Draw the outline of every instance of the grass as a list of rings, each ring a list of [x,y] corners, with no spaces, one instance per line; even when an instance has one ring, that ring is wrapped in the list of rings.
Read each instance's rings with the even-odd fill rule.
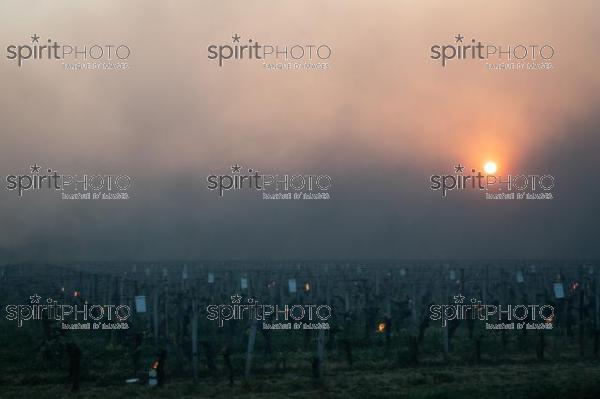
[[[600,362],[590,359],[584,361],[566,357],[561,359],[539,362],[523,356],[514,355],[507,364],[483,360],[480,364],[469,364],[455,354],[449,366],[428,357],[422,366],[411,368],[395,364],[384,357],[378,358],[370,357],[368,351],[358,351],[355,366],[351,368],[334,353],[330,357],[324,382],[318,384],[312,377],[306,355],[300,352],[290,355],[288,370],[281,372],[274,372],[269,362],[259,362],[248,382],[240,379],[243,358],[236,358],[236,378],[233,386],[229,386],[225,373],[220,371],[211,377],[204,368],[196,385],[187,378],[171,372],[165,388],[152,388],[142,384],[129,385],[124,382],[130,375],[123,369],[124,363],[115,362],[114,367],[105,367],[96,371],[85,368],[81,390],[74,394],[70,394],[65,369],[31,369],[26,372],[18,367],[8,368],[0,382],[0,398],[17,399],[29,398],[44,399],[68,397],[79,398],[248,398],[341,398],[472,399],[490,398],[538,399],[595,399],[600,398]],[[95,359],[95,366],[107,359]]]

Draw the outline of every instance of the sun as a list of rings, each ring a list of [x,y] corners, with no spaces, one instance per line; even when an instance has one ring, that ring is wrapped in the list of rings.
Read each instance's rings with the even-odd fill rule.
[[[488,174],[493,174],[497,171],[497,167],[496,163],[492,161],[489,161],[485,163],[484,167],[484,171]]]

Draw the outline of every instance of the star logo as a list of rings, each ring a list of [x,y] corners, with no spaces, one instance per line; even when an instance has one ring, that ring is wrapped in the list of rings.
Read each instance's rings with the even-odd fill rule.
[[[456,43],[462,43],[464,38],[465,37],[460,34],[459,33],[456,37],[455,35]]]
[[[232,173],[240,173],[241,167],[241,166],[236,163],[236,165],[232,166],[231,167]]]
[[[232,37],[234,44],[235,42],[239,43],[240,42],[240,38],[241,38],[237,33],[233,36]]]
[[[30,297],[30,302],[33,304],[38,304],[40,302],[41,296],[37,295],[39,294],[35,294],[31,296]]]
[[[240,295],[236,294],[236,295],[231,296],[231,302],[234,304],[239,304],[241,301],[242,297]]]
[[[39,38],[41,38],[36,34],[35,33],[32,37],[31,35],[32,43],[37,43],[39,42]]]
[[[466,297],[461,294],[457,295],[453,295],[454,303],[457,303],[462,304],[465,298]]]
[[[464,166],[459,163],[458,165],[455,165],[455,172],[458,173],[463,173],[464,171]]]
[[[35,173],[38,174],[40,170],[40,166],[36,164],[30,166],[31,172],[31,173]]]

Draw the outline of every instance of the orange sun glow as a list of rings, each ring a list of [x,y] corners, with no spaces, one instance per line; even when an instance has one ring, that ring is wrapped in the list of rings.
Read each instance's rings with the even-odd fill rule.
[[[484,171],[488,174],[494,174],[497,170],[497,165],[496,163],[492,161],[489,161],[485,163],[484,167]]]

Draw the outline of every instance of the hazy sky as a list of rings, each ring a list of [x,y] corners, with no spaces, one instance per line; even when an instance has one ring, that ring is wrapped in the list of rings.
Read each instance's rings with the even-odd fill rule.
[[[4,258],[56,259],[311,258],[436,258],[510,257],[591,258],[600,256],[600,191],[593,176],[600,165],[599,113],[600,3],[594,0],[579,1],[576,8],[561,1],[316,1],[312,2],[270,1],[234,2],[212,1],[85,1],[4,1],[0,5],[0,115],[2,120],[0,158],[3,186],[0,196],[0,247]],[[489,159],[497,161],[501,173],[546,173],[556,176],[555,199],[548,201],[485,201],[479,192],[454,192],[445,199],[429,189],[429,175],[451,173],[456,162],[479,169]],[[28,192],[21,198],[6,189],[5,175],[26,173],[32,163],[64,172],[123,173],[133,177],[132,199],[124,201],[63,201],[53,192]],[[329,201],[264,201],[252,192],[227,193],[222,199],[206,188],[206,175],[226,173],[234,163],[274,174],[318,173],[332,176],[334,183]],[[221,69],[207,57],[207,46],[231,44],[233,34],[265,44],[328,44],[333,50],[327,71],[269,71],[252,61],[227,62]],[[33,34],[65,44],[125,44],[131,48],[128,71],[64,71],[56,61],[30,61],[19,68],[7,56],[6,46],[31,44]],[[494,45],[549,44],[555,49],[551,71],[490,71],[477,60],[451,60],[446,68],[430,58],[431,45],[455,44],[456,35]]]

